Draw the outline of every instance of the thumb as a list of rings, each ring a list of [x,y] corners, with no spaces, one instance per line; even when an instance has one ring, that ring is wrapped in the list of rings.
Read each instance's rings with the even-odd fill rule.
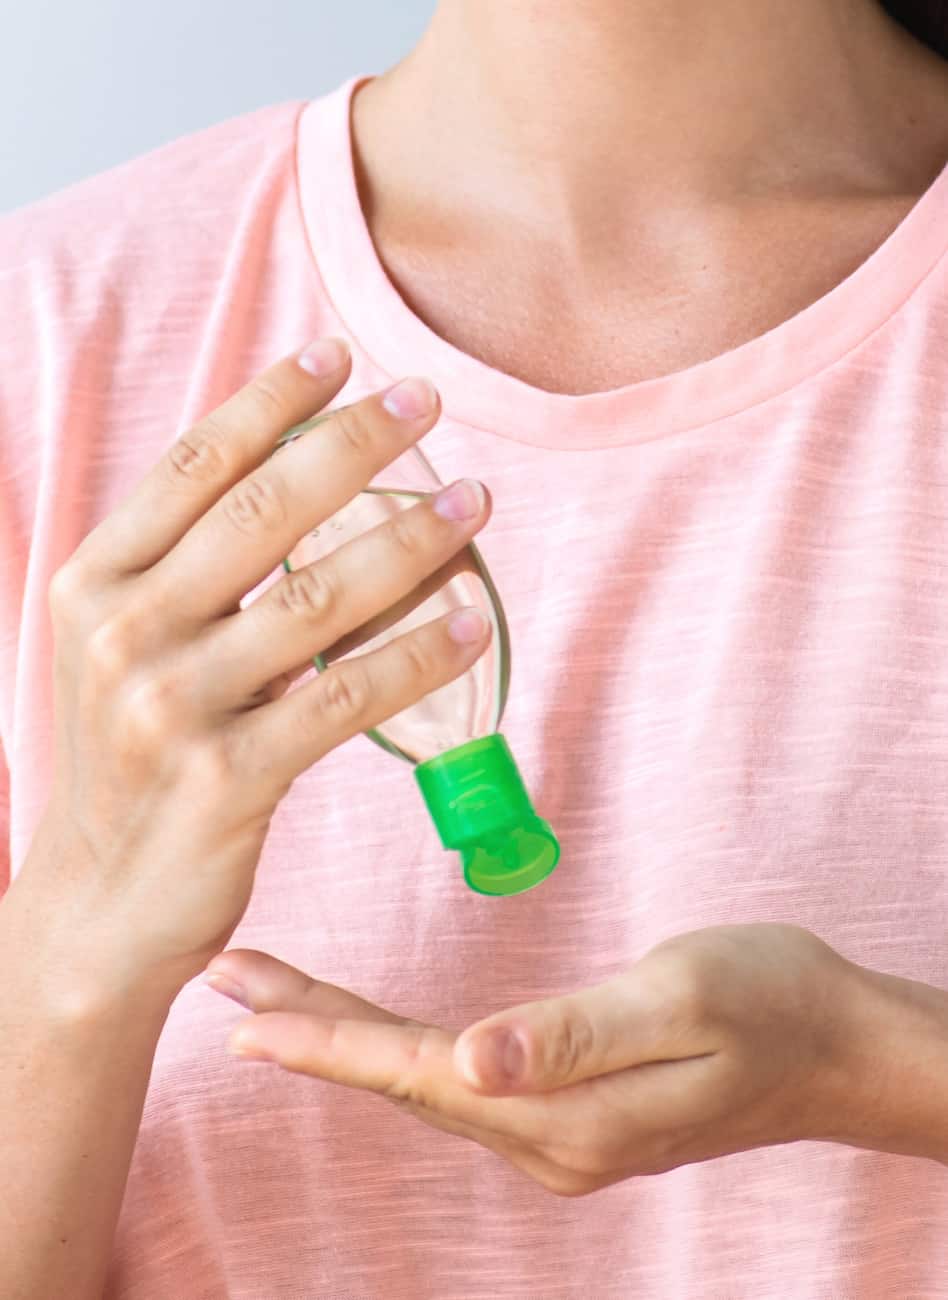
[[[544,1092],[652,1061],[678,1060],[705,1053],[706,1047],[694,1041],[694,1036],[675,1024],[672,1003],[663,1004],[633,971],[593,988],[553,999],[534,1002],[494,1015],[467,1028],[454,1043],[454,1064],[464,1081],[482,1093],[497,1094]]]

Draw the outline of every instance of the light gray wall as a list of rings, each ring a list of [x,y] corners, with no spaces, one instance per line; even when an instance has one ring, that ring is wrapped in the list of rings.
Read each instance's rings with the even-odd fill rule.
[[[435,0],[159,0],[147,5],[128,0],[31,0],[3,5],[0,20],[0,212],[6,212],[190,132],[270,103],[317,97],[353,74],[380,72],[403,55],[422,32],[435,6]]]

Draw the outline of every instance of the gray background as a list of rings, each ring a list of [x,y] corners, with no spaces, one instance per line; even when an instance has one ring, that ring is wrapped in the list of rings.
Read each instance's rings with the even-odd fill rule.
[[[379,72],[400,58],[421,34],[435,6],[435,0],[181,0],[161,0],[161,5],[141,5],[124,0],[32,0],[28,3],[4,5],[0,25],[0,212],[7,212],[188,133],[267,104],[317,97],[354,74]]]

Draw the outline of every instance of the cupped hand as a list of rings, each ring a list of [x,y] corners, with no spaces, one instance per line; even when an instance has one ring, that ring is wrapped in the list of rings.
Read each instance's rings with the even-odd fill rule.
[[[213,987],[247,1005],[255,1014],[241,1022],[230,1039],[231,1051],[248,1058],[274,1061],[285,1069],[380,1094],[435,1127],[478,1143],[507,1159],[543,1186],[562,1196],[578,1196],[632,1176],[650,1174],[748,1149],[805,1139],[859,1142],[852,1115],[864,1091],[872,974],[849,962],[811,933],[795,926],[764,924],[704,929],[662,943],[622,974],[589,989],[499,1012],[457,1033],[398,1015],[256,951],[231,949],[214,959],[204,976]]]

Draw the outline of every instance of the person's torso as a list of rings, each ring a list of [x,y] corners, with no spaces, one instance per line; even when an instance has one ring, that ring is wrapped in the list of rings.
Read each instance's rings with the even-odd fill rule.
[[[948,987],[948,566],[948,449],[945,269],[906,267],[903,300],[861,338],[800,377],[792,332],[744,355],[769,387],[706,420],[681,418],[707,385],[740,372],[738,352],[723,373],[672,377],[602,402],[560,402],[481,375],[506,425],[499,429],[454,407],[459,375],[443,350],[394,337],[408,372],[428,373],[446,395],[444,417],[422,446],[443,479],[472,474],[490,485],[495,513],[479,543],[510,621],[513,667],[504,725],[539,810],[558,829],[564,856],[545,884],[514,899],[488,899],[466,889],[456,858],[442,850],[405,764],[358,738],[300,777],[274,816],[249,910],[231,942],[265,950],[396,1011],[457,1029],[502,1006],[588,986],[630,965],[660,939],[711,924],[775,920],[804,924],[857,962]],[[223,1044],[240,1011],[192,984],[177,999],[160,1043],[110,1273],[108,1300],[538,1300],[693,1300],[880,1300],[948,1296],[948,1179],[936,1164],[816,1143],[756,1151],[617,1185],[582,1200],[558,1200],[484,1150],[423,1126],[376,1097],[234,1061]],[[351,337],[355,372],[340,401],[380,388],[395,372],[353,325],[336,287],[362,265],[333,209],[337,142],[327,149],[323,214],[337,241],[311,251],[298,207],[291,146],[298,108],[280,106],[170,149],[166,205],[86,244],[21,271],[26,327],[6,327],[16,375],[0,408],[6,488],[17,500],[16,546],[4,590],[19,616],[17,645],[4,641],[2,720],[12,770],[15,862],[22,859],[49,777],[51,648],[43,593],[53,570],[179,432],[273,360],[321,332]],[[190,197],[182,180],[213,147],[222,169]],[[300,178],[312,212],[319,154],[311,123]],[[102,207],[122,177],[89,191]],[[397,303],[378,303],[385,326],[397,324]]]

